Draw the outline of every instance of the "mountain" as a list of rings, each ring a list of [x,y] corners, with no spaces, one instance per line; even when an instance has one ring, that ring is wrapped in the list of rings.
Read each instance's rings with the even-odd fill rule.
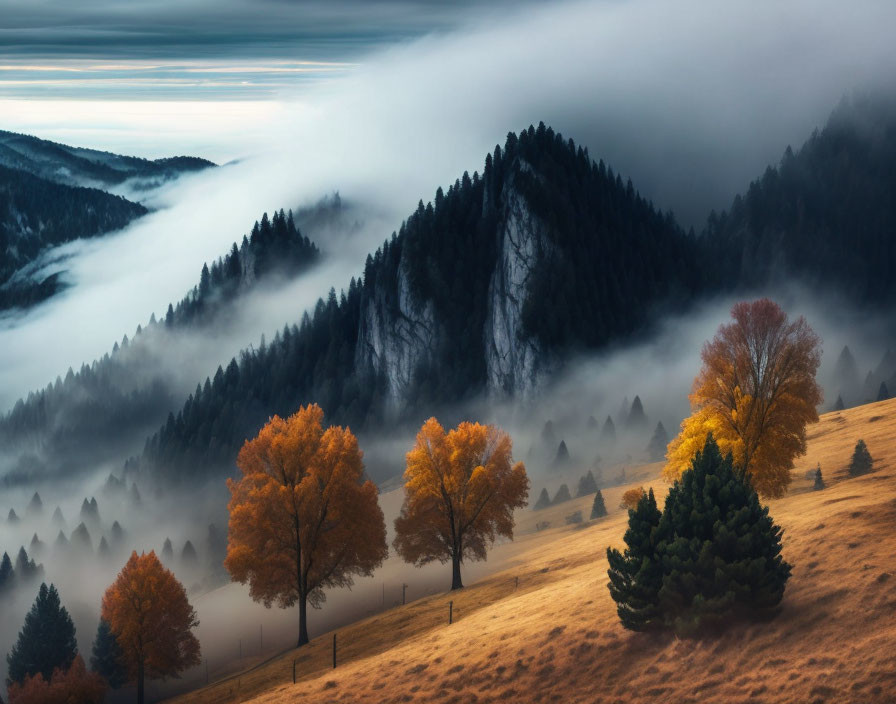
[[[596,349],[647,329],[658,313],[683,306],[700,290],[695,241],[602,163],[594,163],[584,150],[542,125],[513,135],[486,158],[483,173],[466,174],[445,192],[438,190],[432,203],[422,204],[375,254],[368,256],[362,281],[353,280],[340,296],[333,290],[298,325],[288,326],[267,345],[247,350],[203,384],[147,443],[142,457],[128,467],[154,467],[172,477],[185,477],[231,466],[239,445],[275,413],[285,416],[309,400],[321,403],[330,421],[371,428],[387,419],[402,421],[435,403],[452,403],[484,393],[500,396],[534,394],[544,379],[571,351]]]
[[[154,315],[146,327],[138,326],[136,335],[130,340],[126,336],[101,358],[75,372],[70,368],[64,377],[18,401],[9,413],[0,419],[0,443],[15,459],[3,478],[9,484],[51,474],[73,475],[86,468],[128,456],[182,399],[183,382],[178,381],[177,369],[183,362],[177,356],[193,349],[189,339],[196,334],[212,336],[239,303],[240,299],[264,284],[299,276],[319,260],[319,249],[296,228],[292,213],[281,211],[269,219],[266,212],[238,247],[235,242],[228,253],[203,269],[198,284],[178,303],[169,305],[167,317],[157,322]]]
[[[143,205],[105,191],[127,184],[128,192],[138,192],[156,187],[184,173],[214,166],[210,161],[192,157],[175,157],[153,161],[64,145],[21,134],[0,131],[0,253],[0,310],[18,307],[24,308],[49,298],[62,287],[58,263],[41,261],[41,257],[49,248],[81,238],[95,237],[121,228],[149,211]]]
[[[49,248],[79,238],[94,237],[123,227],[136,218],[148,212],[144,206],[94,188],[62,185],[18,170],[0,166],[0,309],[29,305],[53,294],[59,286],[56,276],[42,276],[40,271],[23,270]]]
[[[795,154],[788,146],[778,168],[769,167],[761,178],[751,184],[744,195],[736,197],[729,211],[710,216],[704,236],[715,282],[728,288],[755,287],[796,280],[812,288],[834,289],[855,303],[881,306],[896,300],[896,177],[896,100],[869,96],[841,102],[822,131],[814,133]]]
[[[155,187],[182,174],[215,166],[212,162],[196,157],[181,156],[151,160],[135,157],[119,155],[103,151],[69,146],[18,133],[0,131],[0,165],[29,173],[44,179],[71,186],[90,186],[105,190],[131,180],[133,190],[140,190]]]

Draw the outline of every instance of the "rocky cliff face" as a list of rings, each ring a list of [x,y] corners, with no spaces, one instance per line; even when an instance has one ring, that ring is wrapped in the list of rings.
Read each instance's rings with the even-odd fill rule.
[[[419,366],[430,362],[436,341],[437,326],[432,303],[427,301],[421,302],[414,300],[409,290],[405,261],[399,267],[395,289],[378,286],[373,296],[364,303],[361,313],[359,337],[356,355],[356,366],[365,369],[386,380],[386,394],[387,412],[394,413],[407,398],[415,373]]]
[[[485,357],[484,391],[491,396],[526,398],[535,392],[548,365],[537,342],[523,337],[522,313],[531,277],[550,247],[544,223],[532,213],[524,195],[516,188],[514,174],[533,170],[525,161],[517,160],[499,194],[486,189],[483,195],[484,209],[490,201],[498,207],[496,258],[489,283],[486,320],[481,332]],[[396,280],[378,283],[375,293],[362,306],[356,363],[386,381],[388,411],[395,412],[407,401],[418,369],[435,361],[434,350],[454,345],[464,345],[464,341],[440,339],[446,334],[440,325],[431,300],[417,301],[411,293],[408,283],[406,258],[402,258]]]
[[[546,235],[544,223],[533,215],[524,196],[516,188],[514,175],[523,170],[532,171],[527,162],[517,161],[506,184],[502,196],[502,215],[498,228],[498,257],[489,287],[488,312],[484,334],[487,374],[486,389],[490,396],[530,397],[537,388],[546,363],[536,340],[523,338],[522,312],[531,279],[539,262],[548,252],[551,245]]]

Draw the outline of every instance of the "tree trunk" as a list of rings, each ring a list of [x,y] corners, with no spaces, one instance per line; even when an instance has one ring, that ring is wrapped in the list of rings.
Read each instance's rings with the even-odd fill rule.
[[[460,564],[460,557],[455,553],[452,557],[452,585],[451,590],[455,590],[463,588],[461,577]]]
[[[142,660],[138,662],[137,675],[137,704],[144,704],[144,664]]]
[[[307,644],[309,640],[307,628],[307,602],[306,598],[300,596],[299,603],[299,613],[300,623],[299,628],[300,630],[297,647]]]

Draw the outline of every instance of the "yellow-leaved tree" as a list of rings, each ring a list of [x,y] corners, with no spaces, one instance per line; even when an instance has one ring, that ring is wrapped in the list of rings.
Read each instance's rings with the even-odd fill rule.
[[[664,476],[671,482],[678,478],[704,444],[710,431],[723,453],[732,453],[736,466],[748,473],[756,490],[765,497],[781,496],[790,484],[794,458],[806,452],[806,424],[818,421],[817,408],[824,398],[815,377],[821,359],[820,340],[802,316],[791,322],[780,306],[768,299],[737,303],[731,310],[733,322],[721,326],[713,339],[704,345],[701,355],[703,365],[694,382],[690,397],[692,415],[683,421],[680,434],[668,445]]]
[[[323,430],[323,409],[312,403],[285,420],[275,415],[253,440],[245,442],[236,461],[243,477],[227,481],[231,493],[228,549],[225,564],[235,582],[249,583],[251,597],[269,607],[275,602],[283,609],[299,604],[299,646],[308,643],[306,604],[319,607],[325,599],[324,588],[352,586],[354,575],[368,575],[387,558],[386,528],[376,486],[366,478],[357,439],[348,428],[334,426]]]
[[[464,559],[485,560],[488,549],[498,536],[513,538],[514,510],[527,505],[529,482],[523,462],[512,463],[512,442],[509,435],[495,426],[466,422],[447,433],[435,418],[429,418],[418,432],[415,447],[406,455],[405,498],[400,515],[396,518],[394,548],[403,559],[418,566],[434,561],[452,562],[452,590],[463,587],[460,568]]]

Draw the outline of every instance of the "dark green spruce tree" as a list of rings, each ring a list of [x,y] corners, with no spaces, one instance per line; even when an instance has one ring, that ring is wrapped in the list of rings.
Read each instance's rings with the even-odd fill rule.
[[[107,622],[101,618],[92,650],[91,665],[93,671],[101,675],[112,689],[118,689],[127,682],[127,669],[122,663],[123,652],[120,647],[115,636]]]
[[[662,625],[662,618],[658,608],[658,594],[662,584],[662,571],[656,555],[658,532],[661,516],[652,489],[640,499],[635,509],[629,511],[629,527],[624,536],[626,548],[622,553],[612,548],[607,549],[609,581],[608,586],[611,596],[617,605],[617,612],[624,627],[636,631],[654,630]]]
[[[67,611],[61,604],[58,592],[52,584],[48,587],[45,583],[40,586],[37,598],[26,618],[15,645],[7,656],[8,672],[7,686],[13,682],[22,683],[26,677],[40,673],[48,682],[55,668],[68,669],[77,654],[74,625]]]
[[[550,498],[547,492],[546,488],[543,488],[538,498],[533,507],[534,510],[540,510],[548,507],[551,503]]]
[[[590,495],[597,491],[598,487],[592,471],[590,470],[580,479],[577,490],[577,497],[582,497]]]
[[[851,476],[858,476],[870,472],[873,467],[873,461],[867,446],[863,440],[859,439],[855,446],[848,470]]]
[[[590,517],[592,520],[606,516],[607,512],[601,491],[598,489],[595,494]]]
[[[659,606],[666,626],[671,628],[680,636],[690,636],[721,627],[733,618],[770,614],[780,602],[792,568],[781,556],[781,528],[774,523],[749,482],[735,469],[731,455],[723,458],[714,439],[709,435],[703,451],[698,452],[690,467],[670,489],[658,530],[657,556],[662,566],[662,586],[659,592]]]

